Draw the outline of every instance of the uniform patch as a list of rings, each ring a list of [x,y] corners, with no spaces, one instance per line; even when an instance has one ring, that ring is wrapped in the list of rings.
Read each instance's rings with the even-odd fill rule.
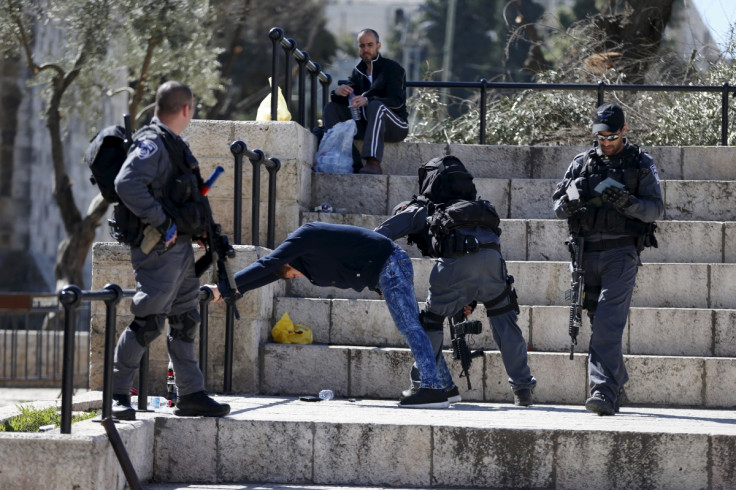
[[[650,169],[655,178],[657,183],[660,183],[660,181],[656,167],[654,163],[652,163],[650,167]]]
[[[159,149],[153,140],[144,139],[146,140],[141,140],[138,144],[137,152],[140,159],[146,159],[155,154]]]

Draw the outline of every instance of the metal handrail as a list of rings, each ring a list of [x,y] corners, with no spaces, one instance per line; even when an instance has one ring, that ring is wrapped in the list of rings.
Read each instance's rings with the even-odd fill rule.
[[[498,82],[489,82],[484,78],[477,82],[444,82],[422,81],[407,81],[407,87],[430,88],[465,88],[478,89],[482,92],[479,103],[480,121],[479,140],[480,144],[486,144],[486,116],[487,112],[486,95],[489,89],[559,90],[579,90],[596,92],[596,107],[604,103],[604,95],[606,91],[621,91],[692,92],[713,92],[721,94],[721,142],[722,146],[728,146],[728,94],[736,95],[736,86],[730,86],[727,81],[722,86],[672,85],[608,84],[602,81],[595,84],[567,83]]]
[[[241,139],[231,143],[230,150],[234,157],[234,168],[235,176],[234,193],[235,197],[234,206],[234,244],[242,244],[241,236],[242,220],[242,157],[247,155],[253,167],[252,188],[252,234],[251,245],[259,246],[260,222],[260,166],[264,164],[269,174],[269,184],[267,226],[267,247],[273,249],[275,241],[276,180],[276,176],[281,167],[281,161],[276,158],[267,158],[261,150],[257,149],[252,151],[248,150],[247,146]]]
[[[284,95],[287,106],[291,106],[292,81],[291,76],[291,60],[295,59],[299,67],[298,74],[298,109],[296,121],[306,128],[306,75],[305,70],[309,72],[311,81],[310,104],[309,127],[315,127],[317,119],[317,80],[322,86],[322,92],[323,106],[329,101],[329,87],[332,81],[332,76],[321,71],[321,65],[311,60],[308,52],[301,51],[297,47],[296,41],[286,38],[283,29],[274,26],[268,33],[273,45],[272,54],[271,121],[277,121],[278,94],[278,61],[279,53],[277,47],[281,46],[285,54],[285,86]]]

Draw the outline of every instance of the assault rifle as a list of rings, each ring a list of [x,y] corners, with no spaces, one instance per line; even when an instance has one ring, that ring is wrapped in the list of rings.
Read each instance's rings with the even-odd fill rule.
[[[461,372],[460,377],[466,377],[468,389],[472,389],[469,374],[469,369],[472,363],[472,359],[484,355],[481,349],[471,352],[465,340],[465,334],[479,334],[482,330],[482,322],[475,320],[467,320],[455,323],[455,319],[459,317],[463,318],[460,314],[455,317],[450,317],[449,320],[451,340],[453,355],[453,360],[460,360],[461,364]]]
[[[198,278],[213,264],[215,264],[216,281],[221,296],[229,306],[232,306],[235,318],[240,319],[239,313],[236,307],[236,302],[243,295],[238,291],[228,259],[235,257],[235,252],[226,235],[221,234],[221,226],[215,222],[208,199],[203,199],[205,204],[207,227],[206,237],[201,240],[205,246],[205,254],[195,264],[195,272]],[[218,166],[208,179],[200,188],[201,195],[205,196],[216,180],[223,172],[223,168]]]
[[[582,319],[584,288],[584,271],[582,268],[582,258],[585,238],[573,235],[566,242],[570,250],[572,261],[571,284],[571,288],[565,292],[565,301],[571,301],[569,321],[569,334],[571,339],[570,354],[569,360],[573,360],[574,348],[577,343],[577,337],[582,325]]]

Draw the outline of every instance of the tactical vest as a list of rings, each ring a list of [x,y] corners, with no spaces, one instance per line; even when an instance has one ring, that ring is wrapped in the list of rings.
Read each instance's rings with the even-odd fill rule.
[[[602,181],[609,177],[623,184],[626,190],[632,195],[638,196],[638,184],[640,176],[652,171],[647,167],[642,167],[642,151],[637,145],[629,145],[620,154],[604,163],[594,147],[586,154],[580,175],[584,187],[579,189],[582,202],[587,206],[587,211],[567,220],[572,233],[585,235],[601,232],[626,235],[638,237],[646,235],[648,231],[648,224],[634,218],[630,218],[617,211],[611,204],[602,200],[599,193],[593,191]]]
[[[159,138],[163,142],[172,164],[172,172],[166,184],[155,183],[149,189],[154,198],[160,202],[166,213],[176,224],[178,234],[200,237],[206,232],[208,225],[205,198],[200,191],[203,181],[200,174],[198,163],[185,144],[180,138],[174,139],[168,132],[154,124],[139,129],[132,138],[136,143],[146,137]],[[133,246],[139,246],[143,237],[144,224],[122,202],[115,206],[112,219],[108,220],[112,236],[119,242]]]
[[[422,196],[416,196],[412,202],[424,205],[427,209],[427,217],[426,224],[420,232],[408,234],[408,244],[416,244],[422,255],[437,258],[459,257],[468,254],[477,252],[479,248],[477,239],[474,235],[464,233],[461,229],[466,228],[480,227],[492,230],[497,236],[501,236],[500,219],[495,209],[491,203],[485,200],[455,200],[438,206]]]

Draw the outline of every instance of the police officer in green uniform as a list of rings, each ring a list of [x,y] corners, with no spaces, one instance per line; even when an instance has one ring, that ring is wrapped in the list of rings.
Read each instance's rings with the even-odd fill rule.
[[[583,237],[584,305],[587,310],[592,329],[588,357],[590,396],[585,403],[586,409],[600,415],[613,415],[618,409],[624,384],[629,380],[623,357],[622,340],[638,269],[640,251],[653,240],[652,222],[662,217],[664,208],[657,170],[651,156],[627,140],[625,118],[622,108],[613,104],[603,104],[594,112],[592,132],[597,139],[591,149],[575,157],[553,195],[555,215],[559,218],[567,218],[572,237]]]
[[[197,166],[197,162],[179,135],[188,125],[194,115],[194,98],[188,86],[171,80],[159,86],[156,96],[155,115],[149,126],[142,128],[134,137],[135,143],[115,180],[115,188],[123,204],[147,226],[147,237],[140,246],[131,245],[131,262],[135,272],[136,290],[131,306],[134,319],[121,335],[115,348],[112,414],[119,419],[135,419],[135,411],[131,408],[129,391],[136,371],[148,345],[163,332],[168,318],[167,349],[175,371],[178,396],[174,414],[184,416],[226,416],[230,410],[229,405],[216,402],[205,393],[205,381],[196,359],[194,340],[200,321],[198,310],[199,280],[195,274],[192,241],[197,239],[195,225],[174,218],[177,203],[170,200],[167,191],[171,186],[172,177],[183,167],[191,169]],[[198,188],[187,194],[199,195]]]

